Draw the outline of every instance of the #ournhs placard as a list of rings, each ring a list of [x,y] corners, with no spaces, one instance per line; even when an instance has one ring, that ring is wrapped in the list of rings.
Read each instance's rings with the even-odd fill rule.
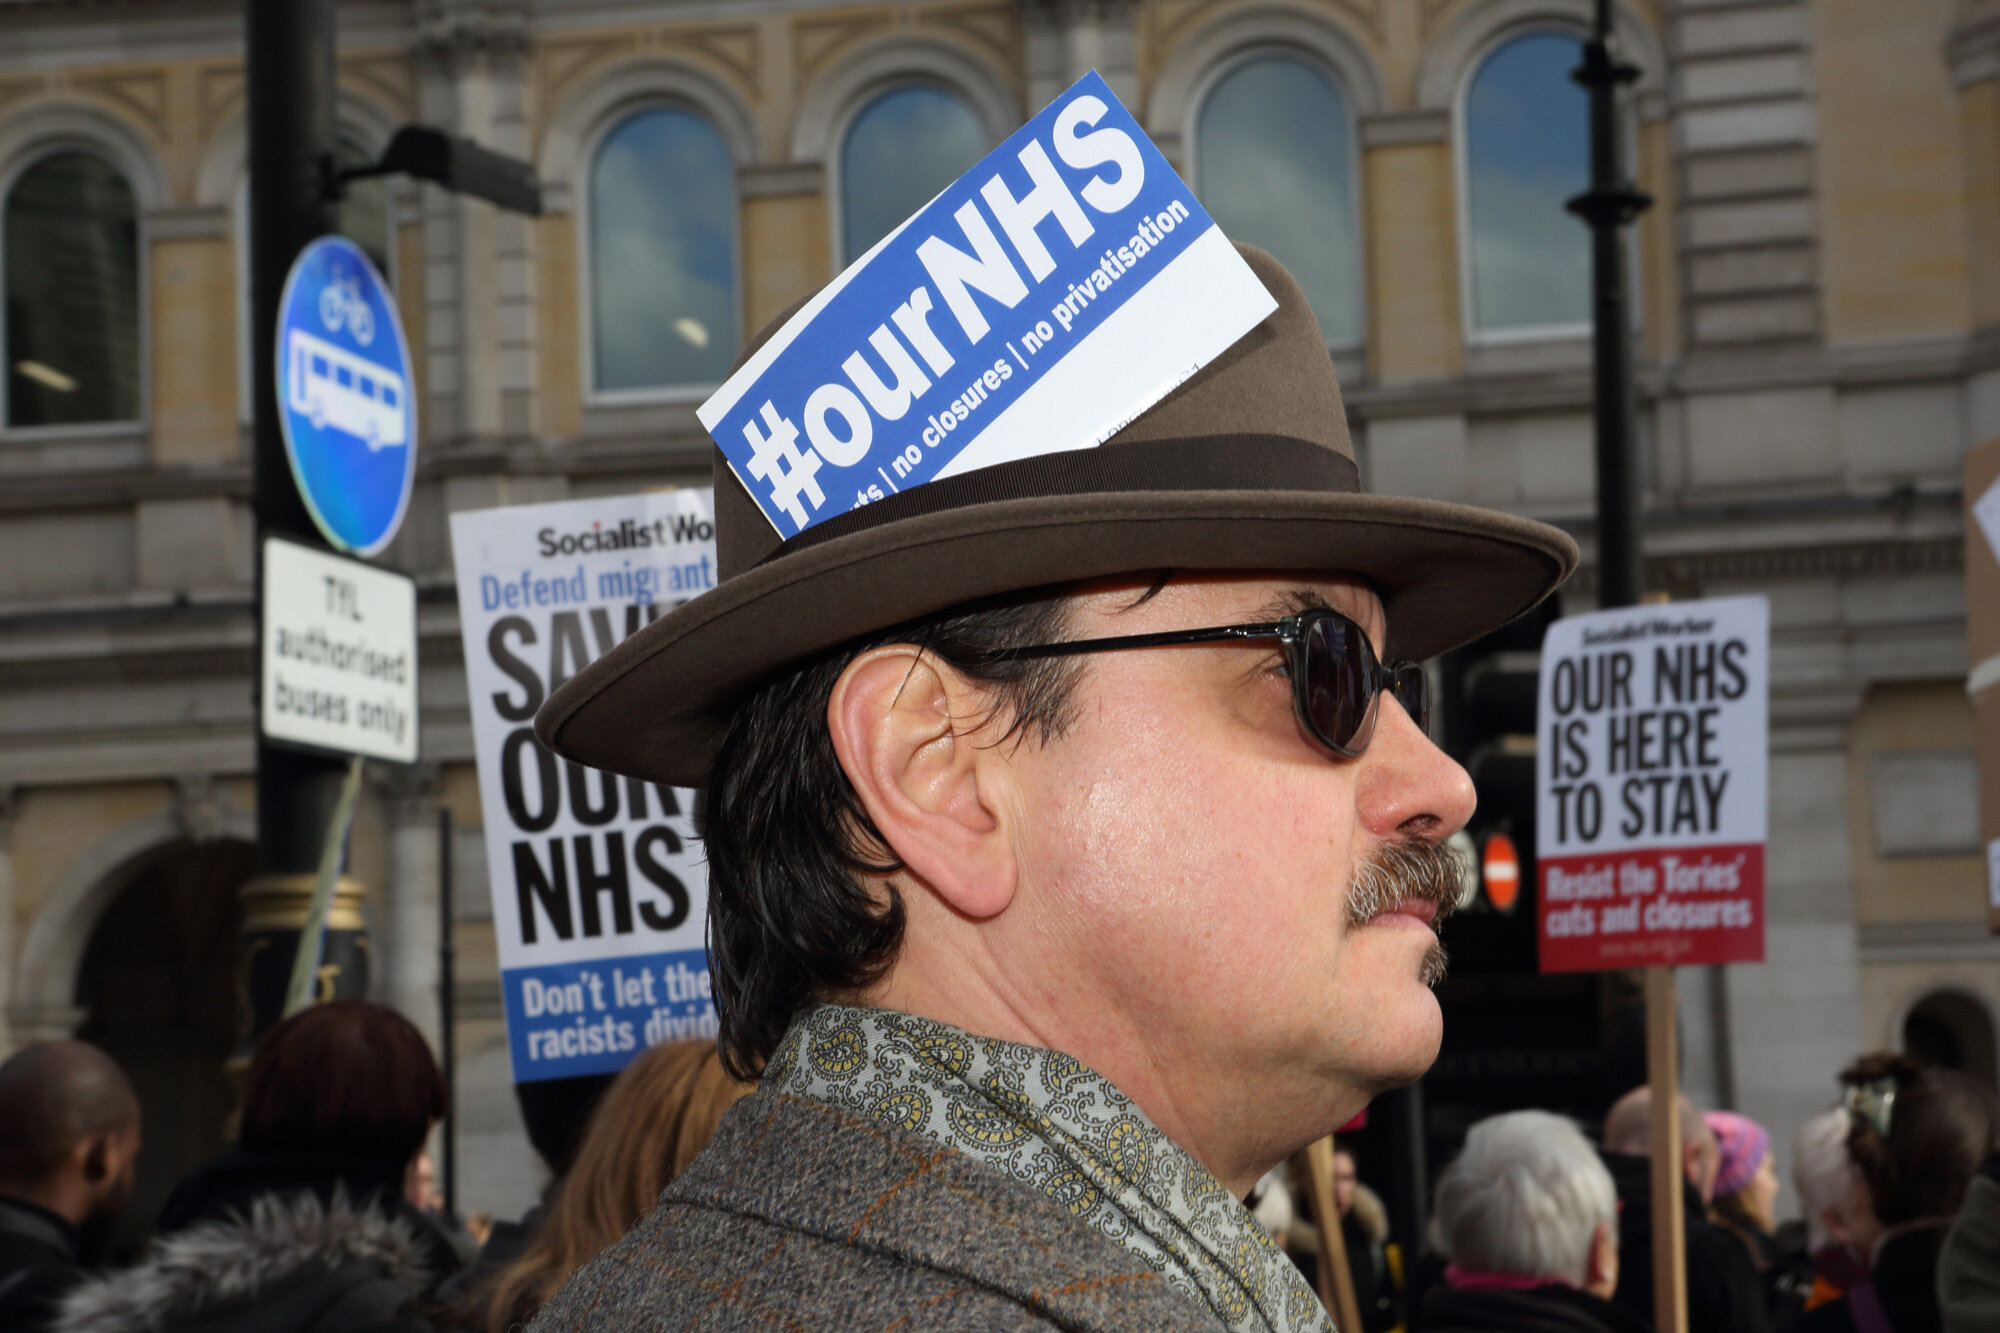
[[[698,412],[735,474],[782,537],[927,481],[1021,458],[1098,445],[1272,313],[1277,304],[1098,74],[1091,72],[830,284],[733,374]]]

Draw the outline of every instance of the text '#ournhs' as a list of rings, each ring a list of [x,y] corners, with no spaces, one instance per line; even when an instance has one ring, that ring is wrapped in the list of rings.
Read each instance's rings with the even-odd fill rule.
[[[809,302],[703,406],[700,415],[743,485],[782,536],[952,471],[950,464],[1120,307],[1215,224],[1095,72],[1081,80]],[[1167,377],[1146,400],[1123,404],[1118,420],[1138,414],[1176,381]],[[1088,437],[1033,449],[1086,447],[1099,441]]]

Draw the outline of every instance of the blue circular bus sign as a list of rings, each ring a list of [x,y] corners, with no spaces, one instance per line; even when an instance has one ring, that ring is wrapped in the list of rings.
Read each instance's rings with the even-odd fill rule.
[[[337,549],[365,556],[376,554],[392,540],[405,513],[412,488],[417,437],[409,352],[393,299],[379,273],[358,246],[342,236],[324,236],[307,245],[292,266],[282,295],[275,350],[281,427],[292,472],[308,511],[327,540]]]

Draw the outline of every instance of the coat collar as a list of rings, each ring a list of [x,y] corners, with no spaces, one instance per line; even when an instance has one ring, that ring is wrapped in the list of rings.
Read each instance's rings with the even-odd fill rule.
[[[956,1027],[892,1010],[821,1005],[801,1016],[764,1071],[766,1085],[886,1121],[984,1164],[1043,1195],[1144,1262],[1235,1333],[1330,1333],[1327,1313],[1290,1259],[1216,1178],[1108,1081],[1066,1053],[972,1034]]]
[[[205,1222],[155,1241],[137,1266],[84,1284],[66,1297],[50,1333],[121,1333],[133,1329],[158,1327],[169,1315],[254,1297],[310,1265],[331,1270],[355,1263],[371,1263],[385,1276],[420,1288],[427,1275],[424,1246],[408,1221],[365,1207],[356,1207],[340,1192],[327,1204],[308,1191],[288,1196],[267,1196],[252,1203],[246,1215]]]
[[[748,1218],[845,1248],[873,1252],[1012,1298],[1060,1327],[1082,1330],[1145,1328],[1151,1333],[1216,1333],[1218,1325],[1206,1309],[1167,1284],[1155,1270],[1075,1218],[1047,1196],[953,1150],[891,1124],[814,1099],[785,1095],[767,1085],[730,1109],[711,1144],[666,1191],[662,1202]]]

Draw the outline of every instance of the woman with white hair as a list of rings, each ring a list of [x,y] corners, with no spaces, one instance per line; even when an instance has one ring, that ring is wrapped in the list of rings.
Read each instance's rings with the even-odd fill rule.
[[[1434,1213],[1434,1236],[1449,1259],[1445,1284],[1426,1297],[1421,1324],[1426,1333],[1636,1333],[1645,1326],[1610,1301],[1618,1276],[1617,1205],[1612,1178],[1591,1145],[1569,1120],[1543,1111],[1520,1111],[1492,1117],[1472,1127],[1462,1152],[1438,1181]]]
[[[1857,1218],[1866,1201],[1865,1188],[1846,1147],[1853,1121],[1846,1109],[1832,1109],[1800,1126],[1794,1138],[1793,1177],[1806,1230],[1813,1274],[1804,1309],[1810,1310],[1836,1299],[1868,1279],[1868,1254],[1857,1242]]]

